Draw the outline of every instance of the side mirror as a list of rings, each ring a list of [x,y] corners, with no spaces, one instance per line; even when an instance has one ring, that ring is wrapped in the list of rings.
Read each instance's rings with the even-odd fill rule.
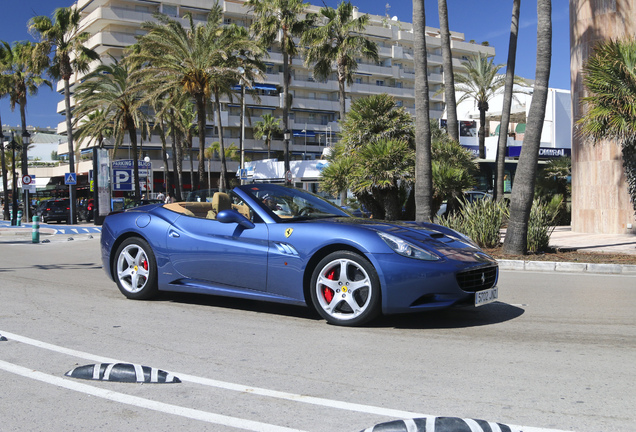
[[[216,215],[216,220],[222,223],[236,223],[246,229],[252,229],[256,226],[241,214],[234,210],[222,210]]]

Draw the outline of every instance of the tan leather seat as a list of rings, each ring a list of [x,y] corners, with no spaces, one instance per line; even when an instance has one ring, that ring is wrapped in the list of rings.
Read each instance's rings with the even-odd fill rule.
[[[212,201],[212,210],[209,211],[207,217],[209,219],[216,219],[216,217],[220,211],[232,209],[231,202],[229,195],[225,193],[220,192],[216,192],[213,196]]]

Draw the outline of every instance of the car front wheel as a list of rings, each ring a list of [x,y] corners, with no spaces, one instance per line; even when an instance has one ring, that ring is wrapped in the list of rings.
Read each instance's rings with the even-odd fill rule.
[[[333,252],[320,261],[313,273],[311,281],[311,294],[313,303],[318,313],[330,323],[345,326],[354,326],[364,324],[380,314],[380,282],[376,271],[371,263],[363,257],[356,253],[348,251]]]
[[[126,240],[117,248],[114,272],[115,279],[119,289],[127,298],[134,299],[148,299],[153,297],[158,293],[157,282],[157,269],[155,256],[149,244],[141,238],[134,237]]]

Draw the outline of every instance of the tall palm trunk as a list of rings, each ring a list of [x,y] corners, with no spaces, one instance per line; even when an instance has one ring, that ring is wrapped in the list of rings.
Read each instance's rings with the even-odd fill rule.
[[[346,76],[345,66],[339,63],[337,69],[338,80],[339,96],[339,109],[340,121],[343,122],[345,117],[346,107],[346,92],[345,88]]]
[[[182,175],[182,158],[180,146],[177,140],[176,126],[176,122],[173,108],[170,112],[172,126],[171,127],[171,145],[173,152],[173,175],[175,194],[174,194],[177,201],[182,201],[182,186],[183,182]]]
[[[28,155],[27,144],[23,139],[22,143],[21,168],[21,172],[22,176],[27,175],[28,173]],[[20,108],[21,123],[22,129],[22,136],[23,138],[27,130],[26,127],[26,96],[20,100],[19,104]]]
[[[478,134],[479,154],[480,159],[485,159],[486,155],[485,148],[485,139],[487,131],[486,128],[486,114],[489,109],[489,105],[488,102],[482,101],[478,103],[480,125]]]
[[[168,169],[169,169],[167,153],[167,145],[165,133],[163,124],[163,120],[158,120],[162,123],[159,129],[159,134],[162,145],[163,174],[164,183],[166,192],[171,191],[170,184],[168,176]]]
[[[0,148],[0,161],[1,165],[3,192],[4,190],[3,197],[4,202],[3,209],[3,219],[8,220],[10,215],[9,214],[9,196],[7,176],[7,172],[5,160],[5,152],[4,148]],[[0,118],[0,135],[2,135],[1,131],[1,127],[2,123]]]
[[[286,50],[283,49],[283,98],[284,98],[283,105],[283,132],[286,133],[289,131],[289,85],[290,77],[289,56]],[[285,182],[287,182],[287,172],[290,171],[290,167],[289,140],[285,139],[284,146],[284,170]]]
[[[504,196],[505,155],[507,144],[508,132],[511,110],[515,67],[520,7],[520,0],[513,0],[512,21],[511,26],[509,46],[503,104],[499,135],[496,159],[497,170],[496,176],[495,200],[500,201]]]
[[[449,27],[447,1],[445,0],[438,0],[438,7],[443,65],[444,71],[445,98],[447,114],[447,132],[453,140],[459,142],[459,130],[457,112],[457,107],[455,93],[454,77],[452,61],[452,56],[450,44],[450,31]]]
[[[205,179],[204,174],[204,163],[203,165],[204,158],[205,138],[206,110],[206,102],[203,94],[197,94],[196,97],[198,129],[199,129],[199,142],[198,165],[198,175],[200,184],[204,183]],[[194,179],[192,178],[190,183],[194,184]],[[191,159],[191,164],[193,164],[192,157]]]
[[[186,140],[186,144],[189,150],[190,168],[191,187],[191,191],[199,188],[195,188],[194,163],[195,158],[194,157],[193,139],[193,135],[190,128],[187,133]],[[203,167],[203,163],[199,163],[199,171]],[[201,184],[200,177],[197,183]],[[199,178],[201,173],[199,172]]]
[[[504,254],[521,255],[527,253],[527,245],[528,223],[534,196],[534,188],[536,176],[541,135],[545,116],[551,63],[551,42],[552,34],[551,11],[551,0],[538,0],[537,9],[538,14],[536,78],[534,92],[528,116],[527,127],[519,160],[512,192],[510,219],[504,243]]]
[[[427,75],[427,56],[425,28],[425,13],[424,0],[413,0],[414,55],[415,61],[415,108],[416,112],[415,123],[416,156],[415,175],[416,221],[430,221],[432,216],[432,181],[431,136],[429,107],[430,103],[429,96],[429,87]]]
[[[135,201],[139,201],[141,197],[139,181],[139,163],[137,139],[136,129],[132,118],[128,118],[127,122],[129,125],[128,130],[131,146],[131,152],[133,156],[133,167],[134,189],[134,197]]]
[[[63,74],[66,123],[67,138],[69,159],[69,173],[75,173],[75,160],[72,123],[72,119],[70,97],[70,74]],[[74,215],[69,223],[73,225],[77,209],[75,204],[76,190],[76,185],[71,185],[69,188],[69,201],[71,214]]]
[[[217,90],[215,90],[215,106],[217,113],[218,122],[219,138],[219,149],[221,161],[221,171],[219,181],[219,187],[222,191],[227,189],[227,181],[226,177],[227,169],[226,162],[225,149],[223,135],[223,128],[221,118],[221,111],[220,96]]]

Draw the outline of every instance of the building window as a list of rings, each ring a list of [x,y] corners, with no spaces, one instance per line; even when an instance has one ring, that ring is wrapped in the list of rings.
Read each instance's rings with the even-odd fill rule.
[[[355,84],[362,84],[362,78],[355,78]]]
[[[162,12],[166,15],[174,17],[178,17],[178,7],[175,5],[171,5],[163,4],[162,7]]]
[[[376,80],[376,85],[379,86],[383,86],[385,85],[384,80]]]

